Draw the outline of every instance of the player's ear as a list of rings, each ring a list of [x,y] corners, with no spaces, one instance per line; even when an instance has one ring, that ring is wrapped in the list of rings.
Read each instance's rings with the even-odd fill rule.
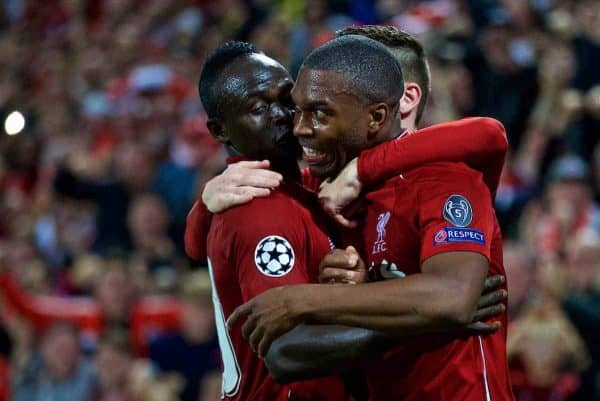
[[[218,120],[214,118],[209,118],[206,124],[207,127],[215,139],[224,144],[229,144],[229,139],[222,124]]]
[[[372,139],[382,128],[391,116],[391,111],[390,106],[385,103],[378,103],[371,106],[369,111],[368,134],[368,139]]]
[[[422,90],[420,86],[416,83],[412,82],[405,82],[404,87],[404,91],[403,95],[400,100],[400,104],[399,108],[400,114],[402,119],[405,119],[412,111],[417,109],[420,101],[422,97]]]

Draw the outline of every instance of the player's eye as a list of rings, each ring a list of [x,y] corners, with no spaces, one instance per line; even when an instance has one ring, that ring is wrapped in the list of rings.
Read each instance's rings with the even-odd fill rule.
[[[267,110],[267,106],[263,103],[257,103],[252,107],[250,111],[252,114],[259,115],[263,113]]]
[[[325,112],[323,110],[317,109],[315,112],[315,116],[318,120],[322,120],[323,119],[327,116]]]

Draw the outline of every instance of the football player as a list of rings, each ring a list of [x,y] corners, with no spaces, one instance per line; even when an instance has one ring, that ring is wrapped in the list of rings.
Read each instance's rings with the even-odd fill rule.
[[[223,143],[231,157],[229,161],[269,159],[274,170],[281,174],[283,182],[271,195],[232,209],[213,217],[207,240],[208,265],[212,283],[217,333],[223,361],[222,395],[232,400],[346,400],[343,383],[336,377],[298,384],[279,385],[272,378],[262,362],[243,338],[240,329],[227,331],[225,321],[236,307],[268,289],[289,284],[316,282],[319,262],[330,250],[330,241],[323,226],[316,223],[321,219],[318,205],[300,184],[300,174],[296,160],[300,151],[299,145],[292,132],[293,106],[290,95],[293,82],[286,69],[248,43],[228,42],[212,52],[204,63],[199,82],[200,97],[208,116],[207,126],[214,137]]]

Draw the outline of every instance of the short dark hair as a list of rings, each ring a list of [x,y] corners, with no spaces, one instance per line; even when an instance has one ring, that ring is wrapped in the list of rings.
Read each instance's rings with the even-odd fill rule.
[[[358,95],[365,97],[372,102],[385,102],[389,104],[397,104],[403,92],[404,87],[401,67],[391,52],[384,45],[363,36],[351,35],[344,36],[334,39],[310,53],[306,58],[302,67],[317,70],[333,71],[341,73],[346,76],[351,86],[359,90]]]
[[[219,97],[223,88],[217,83],[226,67],[239,58],[248,56],[260,52],[257,47],[250,43],[237,41],[230,41],[221,45],[212,51],[205,60],[199,80],[198,85],[199,94],[204,108],[209,118],[215,118],[219,117]]]
[[[420,42],[412,35],[395,27],[391,26],[368,25],[357,27],[348,27],[336,32],[336,37],[342,37],[348,35],[358,35],[367,37],[385,45],[390,49],[400,64],[403,72],[404,80],[408,82],[415,82],[421,87],[422,95],[418,106],[416,118],[416,123],[420,122],[430,91],[430,70],[424,49]]]

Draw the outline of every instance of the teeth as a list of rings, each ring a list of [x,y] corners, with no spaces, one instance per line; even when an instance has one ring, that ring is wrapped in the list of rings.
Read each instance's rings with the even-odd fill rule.
[[[320,152],[314,149],[306,147],[303,146],[303,150],[306,155],[311,156],[317,156]]]

